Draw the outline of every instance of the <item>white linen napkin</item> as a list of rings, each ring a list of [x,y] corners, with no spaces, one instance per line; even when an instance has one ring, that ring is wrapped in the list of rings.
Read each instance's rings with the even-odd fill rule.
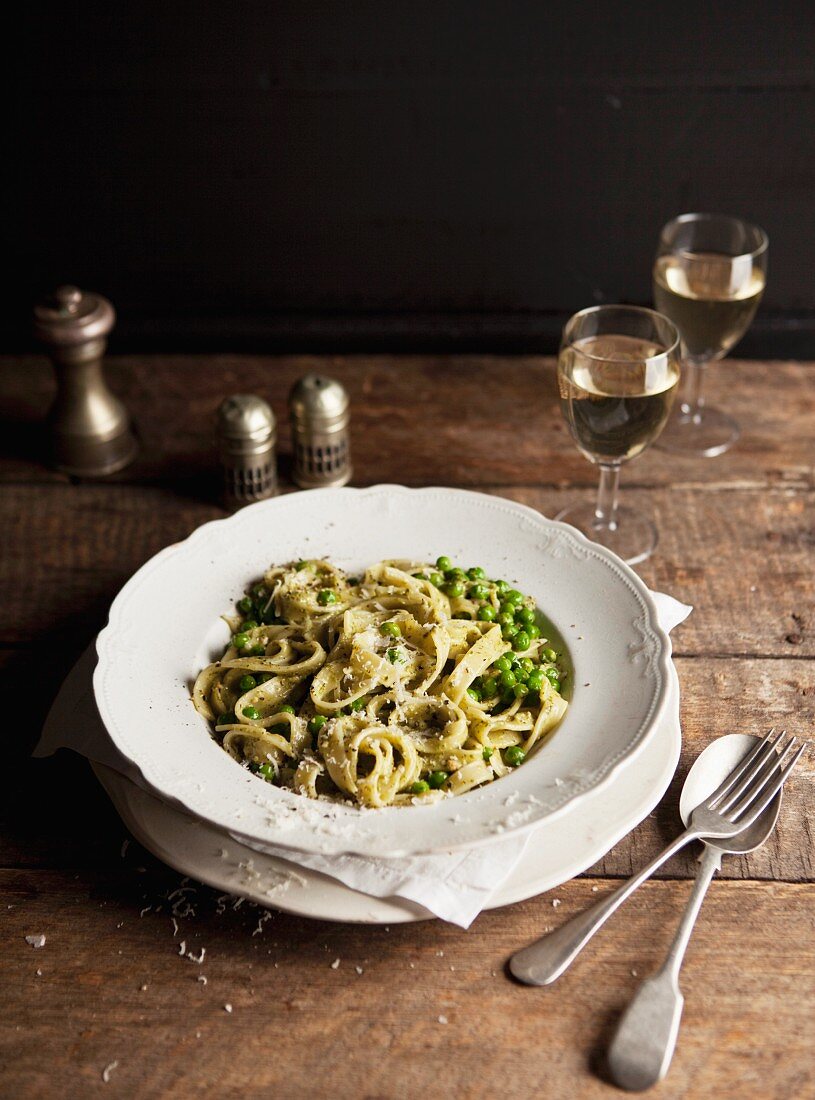
[[[398,897],[414,902],[440,918],[467,928],[516,867],[535,831],[513,837],[474,850],[395,860],[386,860],[355,856],[320,856],[283,849],[235,836],[243,846],[332,877],[358,892],[381,898]],[[53,704],[33,756],[46,757],[64,747],[115,770],[153,795],[157,795],[134,763],[121,754],[110,739],[98,715],[92,691],[92,673],[97,659],[93,646],[87,650],[67,678]],[[692,608],[663,593],[652,593],[662,628],[669,632],[689,615]]]

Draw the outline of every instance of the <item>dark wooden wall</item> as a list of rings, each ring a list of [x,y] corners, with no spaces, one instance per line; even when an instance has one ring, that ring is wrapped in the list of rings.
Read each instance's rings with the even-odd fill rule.
[[[701,208],[735,213],[760,222],[771,235],[770,277],[764,307],[742,354],[815,354],[815,142],[815,7],[798,2],[685,3],[395,2],[282,0],[276,3],[105,3],[28,6],[25,26],[7,37],[14,80],[5,207],[6,344],[24,343],[30,300],[62,280],[107,292],[119,309],[119,347],[449,347],[549,349],[565,315],[594,301],[650,301],[650,262],[659,226],[676,212]]]

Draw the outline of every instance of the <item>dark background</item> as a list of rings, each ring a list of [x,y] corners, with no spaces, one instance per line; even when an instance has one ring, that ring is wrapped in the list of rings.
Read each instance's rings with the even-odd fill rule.
[[[650,265],[660,224],[678,212],[700,209],[732,213],[760,223],[770,234],[769,283],[761,310],[740,354],[815,356],[815,301],[811,264],[815,249],[814,9],[803,3],[489,3],[472,0],[432,3],[283,0],[277,3],[106,3],[28,6],[24,25],[5,38],[12,72],[10,157],[6,161],[4,347],[27,348],[31,302],[62,280],[108,294],[120,312],[114,349],[552,350],[564,317],[584,305],[605,301],[650,302]]]

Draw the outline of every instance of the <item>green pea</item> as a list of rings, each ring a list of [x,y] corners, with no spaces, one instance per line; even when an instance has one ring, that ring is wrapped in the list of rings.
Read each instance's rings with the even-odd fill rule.
[[[382,634],[394,637],[401,637],[401,629],[398,623],[394,621],[380,623],[379,629]]]
[[[254,675],[258,685],[262,685],[272,679],[272,673],[259,673]]]
[[[468,591],[468,595],[471,599],[478,600],[486,600],[489,595],[489,590],[485,585],[479,584],[472,584]]]
[[[558,670],[555,668],[548,668],[543,672],[546,677],[553,685],[558,684],[559,687],[560,678]]]
[[[516,684],[512,690],[515,698],[520,699],[524,698],[527,694],[528,688],[527,684],[521,681]]]
[[[530,608],[523,606],[516,611],[515,616],[516,621],[527,625],[533,623],[535,615],[534,611]]]
[[[321,606],[325,606],[333,604],[337,602],[337,594],[331,589],[323,589],[318,592],[317,601]]]
[[[474,701],[479,702],[482,700],[482,695],[480,691],[472,686],[467,689],[467,693]]]
[[[316,715],[308,722],[308,730],[313,735],[317,735],[326,723],[328,719],[322,715]]]
[[[261,613],[260,620],[263,625],[274,625],[279,621],[272,607],[270,607]]]
[[[435,564],[438,570],[445,572],[450,569],[451,569],[452,565],[451,559],[447,555],[443,555],[438,557]]]
[[[478,609],[477,614],[477,620],[489,622],[495,620],[496,616],[495,608],[491,604],[486,604]]]
[[[236,724],[237,720],[234,712],[226,712],[221,714],[216,721],[216,725],[220,726],[223,725],[229,725]]]
[[[493,746],[484,746],[482,750],[482,756],[484,760],[488,762],[495,751]]]
[[[411,794],[423,794],[430,790],[429,784],[423,780],[418,780],[411,785],[410,790]]]
[[[467,579],[466,573],[461,568],[455,567],[445,571],[445,576],[448,581],[456,581],[465,582]]]
[[[275,776],[274,768],[271,764],[267,763],[260,766],[257,771],[257,774],[268,780],[273,780]]]
[[[238,610],[245,615],[251,612],[254,606],[252,600],[247,596],[240,599],[237,603]]]
[[[506,612],[502,611],[497,615],[496,622],[503,627],[512,625],[514,622],[514,617],[511,612]]]
[[[527,633],[534,639],[540,637],[541,633],[540,627],[535,623],[530,623],[527,628]]]
[[[447,781],[449,777],[447,772],[441,770],[437,770],[430,773],[427,781],[430,787],[434,789],[440,789]]]
[[[232,635],[232,642],[235,647],[242,650],[249,642],[248,634],[241,632]]]
[[[531,673],[535,668],[534,663],[530,657],[526,657],[521,659],[520,663],[522,668],[528,673]]]
[[[557,658],[557,652],[551,648],[547,648],[543,650],[542,656],[548,661],[554,662]]]
[[[248,674],[243,676],[239,680],[238,685],[241,691],[246,692],[257,686],[257,679],[253,676]]]
[[[296,713],[295,708],[290,705],[286,704],[279,707],[279,713],[287,713],[293,715]]]
[[[243,716],[251,720],[256,720],[260,718],[260,714],[258,710],[254,706],[248,705],[250,706],[244,707],[242,712]]]
[[[502,580],[497,580],[495,583],[496,590],[499,596],[503,595],[505,593],[509,590],[509,585],[506,581]]]
[[[504,599],[508,602],[516,606],[522,604],[524,597],[522,593],[515,589],[510,589],[504,594]]]
[[[529,672],[520,664],[513,669],[513,670],[519,683],[528,683]]]
[[[530,672],[527,682],[528,688],[532,691],[539,692],[542,686],[543,680],[543,674],[540,670],[536,670]]]
[[[265,656],[265,645],[261,643],[257,643],[248,651],[250,655],[255,656]]]
[[[389,661],[393,664],[406,662],[406,656],[402,650],[394,647],[387,650],[387,656]]]
[[[497,693],[498,687],[497,679],[493,677],[488,677],[483,679],[481,688],[484,698],[491,698]]]
[[[508,655],[503,655],[494,662],[494,667],[500,672],[505,672],[510,670],[511,666],[511,661]]]
[[[554,690],[559,693],[561,689],[561,683],[559,679],[551,679],[550,682]]]
[[[252,590],[252,594],[256,600],[264,600],[268,598],[269,594],[268,590],[263,584],[255,585]]]
[[[516,745],[506,749],[504,753],[504,759],[505,763],[512,767],[516,767],[524,762],[526,754],[520,746]]]
[[[295,568],[297,571],[301,571],[309,566],[311,562],[307,560],[301,560],[296,564]]]
[[[346,710],[350,713],[357,713],[364,709],[368,701],[367,697],[363,696],[349,704]]]
[[[463,583],[459,581],[451,581],[443,585],[443,591],[451,598],[460,598],[464,596],[465,588]]]
[[[517,684],[517,678],[514,672],[509,670],[501,672],[500,681],[502,688],[511,689]]]
[[[486,577],[485,570],[481,567],[472,567],[466,571],[469,579],[474,580],[480,580]]]
[[[242,623],[242,631],[245,632],[252,631],[258,627],[258,622],[254,620],[248,619]]]
[[[500,614],[509,617],[509,621],[515,621],[515,605],[505,600],[500,605]]]
[[[423,573],[413,573],[412,576],[413,578],[418,579],[425,581],[429,580],[428,575]]]
[[[438,572],[434,572],[430,574],[429,580],[435,587],[440,588],[444,583],[444,575]]]
[[[514,635],[512,642],[513,649],[519,652],[524,652],[529,649],[530,639],[528,632],[521,630]]]
[[[502,635],[504,639],[509,641],[515,637],[515,635],[519,633],[519,628],[517,624],[513,623],[510,623],[502,626]]]

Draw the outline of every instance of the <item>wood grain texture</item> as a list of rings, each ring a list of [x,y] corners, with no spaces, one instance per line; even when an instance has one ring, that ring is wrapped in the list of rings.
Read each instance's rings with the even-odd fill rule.
[[[662,533],[659,554],[639,571],[647,583],[695,606],[694,613],[675,638],[676,651],[689,654],[796,657],[815,656],[815,493],[774,489],[759,493],[737,487],[728,491],[725,507],[721,495],[689,489],[623,489],[629,502],[653,514]],[[0,581],[5,597],[0,606],[0,645],[34,644],[46,625],[53,640],[60,643],[78,637],[89,638],[102,626],[110,601],[132,573],[162,547],[187,536],[201,523],[224,514],[212,498],[199,499],[161,486],[6,484],[0,494],[0,521],[5,531],[5,547],[0,563]],[[491,487],[488,483],[481,488],[525,503],[547,515],[553,515],[569,501],[591,499],[592,489]],[[330,554],[330,540],[326,532],[325,552]]]
[[[203,886],[195,890],[197,915],[172,927],[166,898],[180,879],[134,842],[121,854],[126,831],[84,762],[66,753],[46,762],[26,759],[49,703],[68,670],[104,621],[109,601],[133,571],[159,549],[223,513],[218,503],[211,416],[224,394],[248,388],[268,395],[281,419],[281,465],[287,490],[285,396],[293,380],[310,368],[336,374],[352,391],[356,484],[383,480],[464,485],[514,499],[548,514],[593,494],[593,470],[577,454],[559,420],[551,360],[494,357],[179,357],[113,360],[108,375],[140,423],[144,446],[138,462],[111,482],[75,484],[43,467],[40,420],[53,392],[44,360],[0,358],[0,403],[5,421],[0,460],[0,678],[6,700],[25,699],[19,721],[7,723],[7,766],[0,777],[0,880],[9,905],[0,946],[7,1021],[0,1033],[0,1094],[22,1100],[96,1094],[127,1097],[246,1096],[365,1098],[578,1096],[582,1099],[619,1095],[603,1081],[602,1054],[617,1016],[641,977],[661,959],[696,872],[693,852],[678,856],[634,898],[555,988],[535,991],[512,984],[502,968],[512,951],[579,909],[655,854],[676,832],[679,789],[692,760],[711,739],[733,731],[761,732],[774,725],[811,738],[815,708],[815,502],[812,363],[729,363],[711,373],[709,394],[744,421],[746,434],[735,451],[713,462],[679,461],[653,450],[624,473],[624,494],[656,517],[662,537],[657,555],[639,570],[646,582],[695,606],[673,638],[681,689],[683,750],[675,778],[657,810],[583,876],[540,898],[479,917],[468,934],[435,921],[386,929],[333,925],[277,915],[267,918],[247,903],[235,909]],[[691,1100],[721,1093],[745,1100],[813,1096],[815,859],[812,819],[814,759],[807,756],[788,785],[778,831],[764,848],[741,860],[727,859],[700,917],[681,984],[687,1000],[678,1054],[661,1095]],[[178,955],[180,940],[208,952],[201,968]],[[46,947],[33,950],[23,937],[45,933]],[[106,1086],[101,1071],[118,1060]]]
[[[271,400],[279,421],[281,453],[288,455],[289,439],[286,395],[296,379],[311,369],[339,377],[351,395],[355,484],[390,481],[414,485],[502,486],[596,484],[595,470],[577,451],[563,423],[557,399],[554,360],[540,357],[458,356],[221,356],[111,357],[107,376],[137,421],[144,442],[140,458],[116,479],[119,483],[156,482],[189,495],[211,494],[215,465],[213,426],[215,410],[224,396],[237,391],[257,392]],[[815,365],[793,362],[755,362],[728,360],[709,371],[706,386],[709,404],[721,404],[742,423],[744,434],[737,448],[716,462],[680,459],[652,448],[624,472],[627,485],[679,487],[714,491],[737,486],[753,489],[815,487],[815,454],[811,427],[815,406]],[[52,373],[44,358],[0,357],[0,408],[7,423],[2,442],[2,480],[65,480],[42,465],[48,450],[38,425],[54,393]]]
[[[247,905],[218,914],[217,895],[202,887],[191,895],[196,914],[172,925],[165,896],[179,881],[145,875],[127,866],[106,876],[24,871],[0,873],[9,905],[0,950],[5,981],[6,1024],[0,1037],[4,1095],[144,1097],[261,1096],[358,1098],[448,1096],[468,1098],[549,1096],[612,1097],[619,1094],[602,1080],[602,1054],[615,1020],[639,981],[660,962],[689,891],[686,883],[658,882],[644,885],[561,981],[547,990],[515,985],[503,968],[512,951],[597,899],[588,881],[577,880],[537,899],[479,917],[469,934],[434,922],[384,928],[331,925],[274,914],[258,928],[260,911]],[[805,1097],[815,1088],[815,1017],[801,1009],[815,998],[815,949],[811,932],[815,886],[719,882],[712,886],[681,980],[687,1007],[670,1079],[659,1090],[664,1097]],[[178,955],[181,941],[196,954],[207,950],[201,966]],[[46,934],[41,950],[26,945],[25,934]],[[102,1090],[102,1070],[116,1060],[107,1088]]]

